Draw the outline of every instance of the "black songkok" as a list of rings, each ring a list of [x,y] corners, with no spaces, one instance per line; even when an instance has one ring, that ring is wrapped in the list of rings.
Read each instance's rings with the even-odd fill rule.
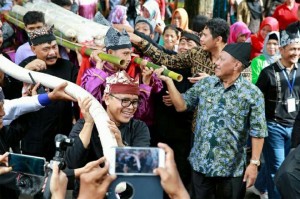
[[[55,37],[52,30],[53,29],[53,25],[52,27],[45,27],[32,31],[28,32],[28,35],[33,46],[40,45],[40,44],[52,42],[52,41],[57,39]]]
[[[187,40],[191,40],[195,42],[199,47],[200,45],[200,39],[199,35],[192,33],[193,32],[182,31],[181,34],[181,38],[186,38]]]
[[[247,42],[242,42],[244,43],[236,43],[228,44],[224,47],[223,51],[227,52],[228,53],[233,57],[238,60],[246,67],[248,67],[250,63],[250,56],[251,48],[251,44]]]
[[[132,44],[131,46],[130,38],[127,32],[123,28],[123,30],[124,31],[120,32],[115,29],[111,27],[110,27],[106,34],[104,41],[105,45],[107,50],[111,49],[113,50],[117,50],[121,49],[130,48],[131,50]]]
[[[141,16],[137,16],[136,20],[135,25],[138,23],[144,22],[144,23],[148,24],[150,28],[150,32],[151,34],[153,33],[156,26],[156,23],[154,19],[150,20],[152,19],[148,19]]]

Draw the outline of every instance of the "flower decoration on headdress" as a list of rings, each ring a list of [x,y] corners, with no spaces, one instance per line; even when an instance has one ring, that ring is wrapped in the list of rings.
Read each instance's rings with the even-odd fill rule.
[[[130,77],[124,70],[122,70],[106,78],[106,86],[104,92],[105,93],[122,94],[126,94],[139,95],[139,82]]]
[[[56,39],[54,35],[53,34],[53,30],[54,26],[50,26],[52,27],[43,27],[39,29],[28,32],[28,35],[33,45],[38,45],[44,43],[50,42]]]

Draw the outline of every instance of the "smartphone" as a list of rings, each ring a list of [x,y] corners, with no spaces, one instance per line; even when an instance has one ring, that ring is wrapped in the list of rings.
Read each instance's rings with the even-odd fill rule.
[[[112,147],[111,150],[111,154],[109,160],[110,164],[110,168],[109,170],[110,174],[125,175],[155,175],[152,171],[156,168],[165,166],[165,153],[162,149],[155,147]]]
[[[22,173],[30,175],[39,176],[45,176],[45,170],[46,160],[45,158],[27,155],[22,154],[10,153],[9,152],[8,160],[8,164],[11,168],[12,166],[12,172],[18,173]]]
[[[40,94],[46,93],[46,91],[44,87],[40,85],[37,89],[37,93]],[[36,83],[32,76],[30,72],[28,73],[31,79],[33,84],[35,85]]]

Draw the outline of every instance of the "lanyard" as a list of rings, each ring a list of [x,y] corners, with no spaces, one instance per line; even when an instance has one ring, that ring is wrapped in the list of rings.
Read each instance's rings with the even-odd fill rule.
[[[294,70],[293,79],[292,80],[292,84],[291,84],[287,75],[287,72],[284,70],[283,72],[284,76],[287,81],[289,88],[291,97],[292,95],[292,91],[294,86],[296,75],[296,70]]]

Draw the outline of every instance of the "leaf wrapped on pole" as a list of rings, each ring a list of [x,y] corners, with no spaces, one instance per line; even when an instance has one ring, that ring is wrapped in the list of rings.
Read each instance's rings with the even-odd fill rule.
[[[15,18],[7,14],[4,14],[4,16],[5,20],[6,20],[11,23],[22,29],[26,28],[25,27],[24,23],[22,21],[18,20]]]
[[[181,82],[183,80],[183,76],[180,74],[174,72],[167,69],[164,69],[162,74],[165,76],[167,76],[174,80],[175,80],[179,82]],[[146,66],[150,68],[157,69],[162,67],[151,62],[147,62]],[[134,62],[138,64],[142,64],[140,63],[144,60],[141,58],[136,57],[135,59],[134,57]]]
[[[24,9],[24,8],[20,6],[14,6],[15,10],[14,8],[15,11],[9,11],[9,16],[13,17],[13,19],[16,19],[20,21],[23,21],[23,16],[25,15],[24,12],[25,11],[26,14],[26,10],[22,10]],[[61,37],[70,41],[75,42],[77,41],[76,35],[72,33],[69,33],[70,31],[69,32],[65,31],[63,32],[56,29],[56,27],[54,27],[54,34],[57,36]],[[69,35],[66,35],[67,34]]]

